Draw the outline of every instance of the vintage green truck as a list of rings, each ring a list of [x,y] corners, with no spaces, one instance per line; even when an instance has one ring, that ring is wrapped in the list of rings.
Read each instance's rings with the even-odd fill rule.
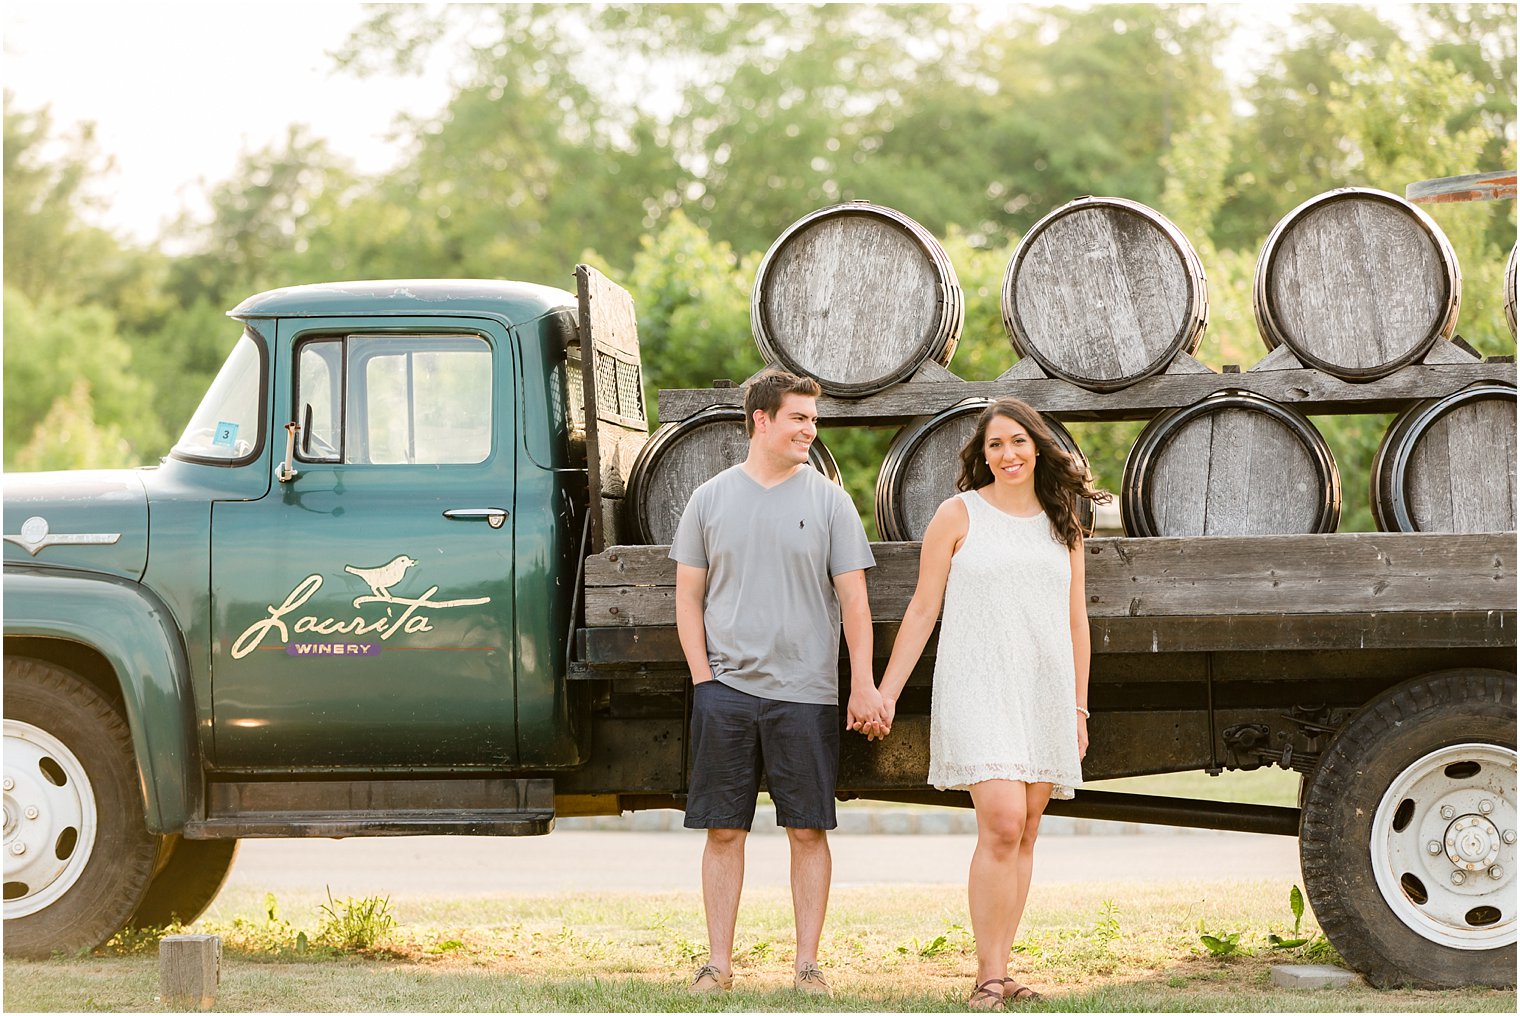
[[[124,927],[195,919],[220,889],[241,837],[548,833],[558,817],[682,806],[689,685],[673,628],[672,569],[661,548],[622,546],[619,498],[648,426],[631,298],[584,265],[575,292],[491,281],[376,282],[294,287],[251,297],[229,313],[243,332],[181,438],[160,465],[136,470],[7,476],[4,502],[5,954],[25,957],[94,947]],[[1091,539],[1087,549],[1094,652],[1091,778],[1280,765],[1304,774],[1299,809],[1084,792],[1053,812],[1298,835],[1313,910],[1342,956],[1378,983],[1515,983],[1515,535],[1511,533]],[[1017,394],[1060,419],[1135,419],[1196,401],[1226,383],[1207,369],[1155,377],[1106,396],[1040,377],[973,384],[936,370],[865,399],[821,398],[824,423],[897,424],[977,395]],[[1228,385],[1316,411],[1386,412],[1478,383],[1515,384],[1514,364],[1470,357],[1430,358],[1377,381],[1351,385],[1299,365],[1229,376]],[[846,740],[840,797],[963,805],[967,797],[926,788],[929,657],[906,689],[891,738]],[[916,573],[916,544],[882,544],[871,580],[879,657],[886,656]],[[737,387],[661,393],[666,421],[738,399]],[[1222,856],[1200,866],[1243,876]]]

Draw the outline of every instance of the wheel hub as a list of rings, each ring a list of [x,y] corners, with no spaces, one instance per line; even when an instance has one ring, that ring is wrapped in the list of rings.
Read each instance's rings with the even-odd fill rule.
[[[1448,827],[1444,843],[1446,856],[1453,866],[1470,872],[1488,868],[1500,858],[1501,834],[1492,821],[1480,814],[1469,814],[1458,818]]]
[[[1455,949],[1488,950],[1516,942],[1518,912],[1514,896],[1514,873],[1516,866],[1516,755],[1513,749],[1494,744],[1472,743],[1440,748],[1409,765],[1391,783],[1374,813],[1370,849],[1373,871],[1381,896],[1400,921],[1430,942]]]
[[[96,807],[93,791],[82,764],[69,748],[43,728],[9,718],[4,723],[4,915],[7,920],[35,913],[57,900],[77,882],[93,850],[96,827]]]

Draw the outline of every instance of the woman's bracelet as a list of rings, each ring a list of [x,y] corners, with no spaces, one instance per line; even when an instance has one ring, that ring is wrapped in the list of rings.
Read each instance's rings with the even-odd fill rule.
[[[1090,718],[1091,714],[1089,710],[1081,705],[1076,706],[1076,711],[1084,718]]]

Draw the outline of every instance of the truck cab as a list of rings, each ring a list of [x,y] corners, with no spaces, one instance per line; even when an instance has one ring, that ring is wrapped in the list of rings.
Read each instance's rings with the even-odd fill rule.
[[[86,474],[10,475],[5,500],[7,846],[6,897],[7,953],[94,945],[128,922],[169,917],[151,889],[182,880],[200,845],[251,836],[425,832],[546,833],[553,824],[552,773],[586,761],[585,687],[565,680],[580,566],[589,534],[581,320],[576,294],[537,285],[494,281],[398,281],[292,287],[250,297],[228,313],[242,333],[179,440],[157,467]],[[210,900],[169,900],[186,920]],[[116,884],[118,903],[102,908],[98,882]],[[233,851],[224,848],[207,864],[224,872]]]

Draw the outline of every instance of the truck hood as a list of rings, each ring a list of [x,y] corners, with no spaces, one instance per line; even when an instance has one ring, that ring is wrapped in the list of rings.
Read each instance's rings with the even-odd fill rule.
[[[4,563],[7,568],[16,565],[78,569],[112,574],[137,581],[146,567],[148,544],[148,508],[144,486],[137,470],[113,470],[7,474],[4,479],[3,508]]]

